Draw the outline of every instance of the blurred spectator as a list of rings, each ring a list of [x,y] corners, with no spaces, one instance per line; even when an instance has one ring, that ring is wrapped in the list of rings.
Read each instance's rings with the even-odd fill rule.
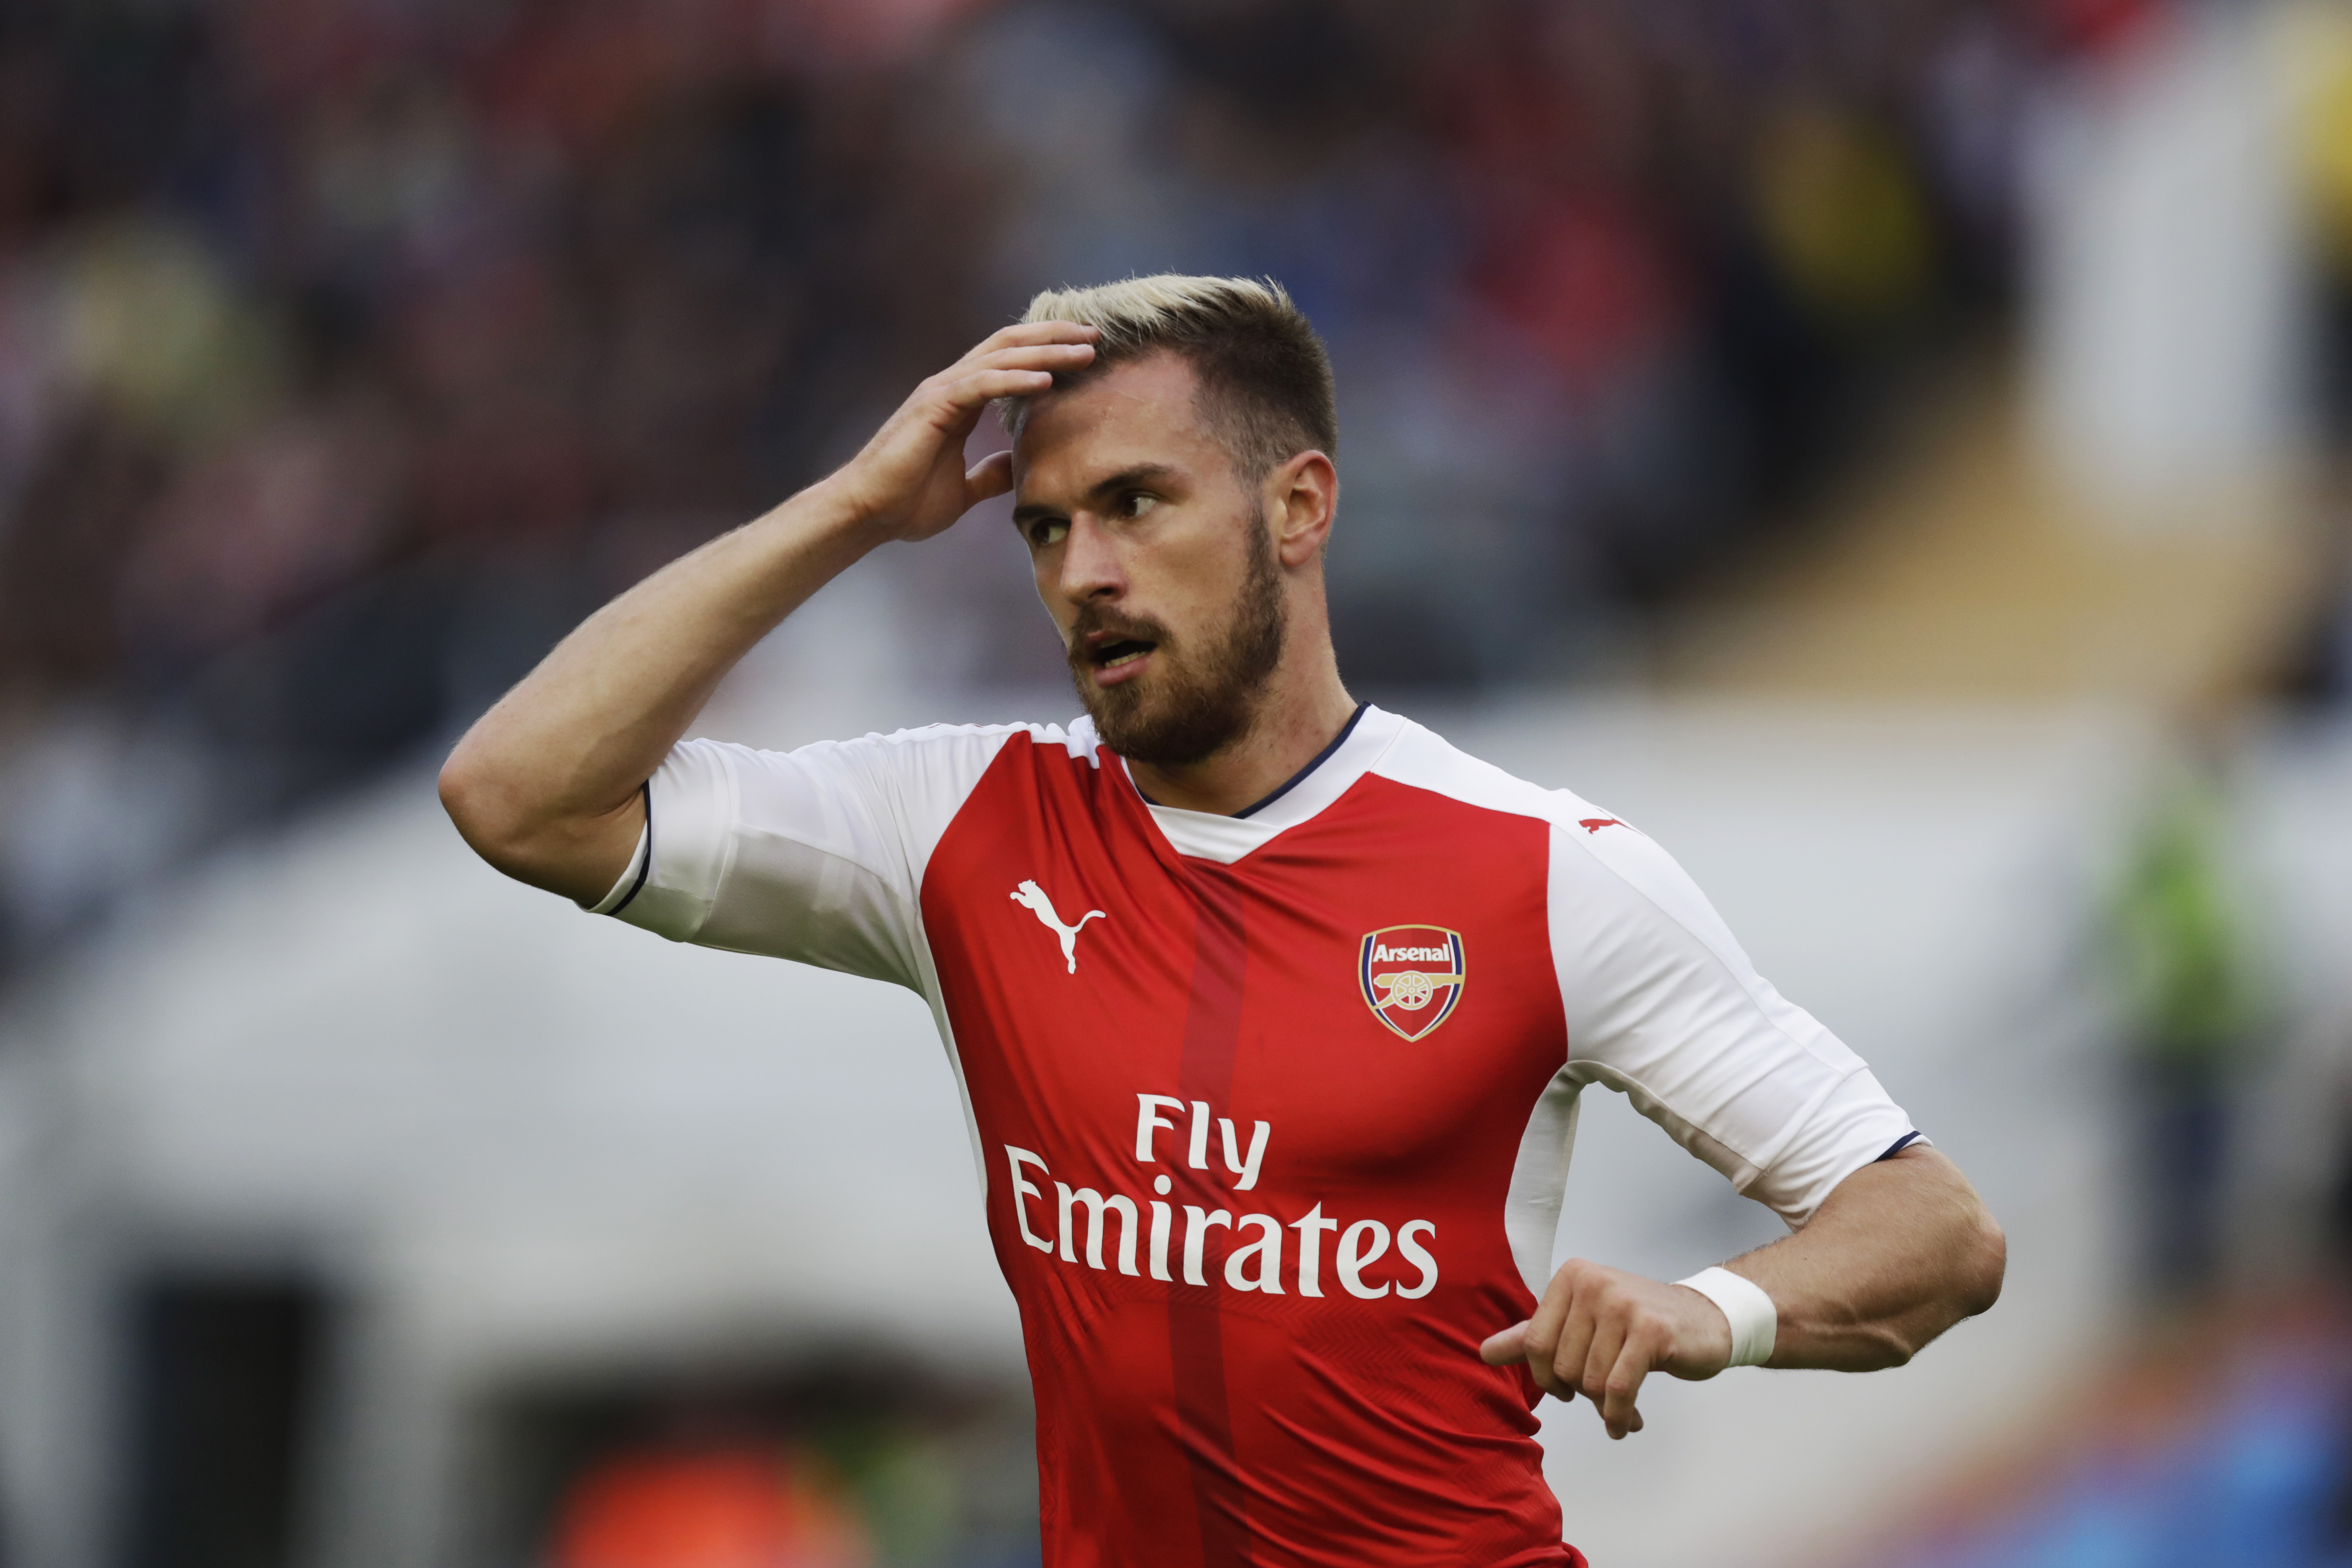
[[[2352,10],[2315,1],[2288,7],[2281,52],[2289,75],[2307,223],[2315,242],[2314,279],[2318,297],[2317,401],[2326,436],[2339,450],[2352,435]],[[2339,471],[2332,518],[2335,552],[2333,579],[2321,589],[2314,630],[2288,679],[2293,695],[2324,703],[2340,703],[2352,697],[2352,521],[2347,521]]]
[[[835,1370],[830,1378],[790,1387],[768,1385],[748,1372],[725,1394],[704,1388],[620,1402],[526,1405],[536,1415],[510,1430],[530,1438],[496,1471],[522,1485],[527,1532],[500,1550],[501,1559],[527,1557],[550,1568],[1010,1568],[1036,1560],[1036,1496],[1024,1408],[933,1384],[917,1391],[873,1368]]]
[[[693,1452],[644,1452],[615,1455],[580,1479],[564,1503],[547,1568],[867,1568],[874,1560],[871,1546],[837,1480],[814,1455],[755,1447]]]
[[[2252,948],[2223,854],[2231,816],[2219,779],[2208,772],[2177,782],[2163,794],[2141,826],[2113,911],[2125,1012],[2126,1046],[2140,1159],[2139,1191],[2146,1221],[2143,1264],[2152,1295],[2167,1302],[2192,1300],[2213,1283],[2221,1257],[2220,1220],[2234,1101],[2264,1013]]]
[[[713,0],[388,9],[353,0],[211,0],[159,10],[29,0],[0,16],[0,746],[29,768],[102,714],[133,752],[163,744],[187,793],[155,865],[431,747],[488,702],[579,615],[640,573],[821,473],[914,381],[1046,286],[1165,268],[1279,275],[1327,332],[1342,375],[1350,500],[1335,606],[1352,673],[1377,687],[1459,687],[1551,678],[1609,661],[1618,629],[1831,475],[1887,404],[1887,378],[2002,267],[2003,154],[2024,37],[1994,0],[1808,0],[1785,7],[1489,0],[1434,11],[1269,0],[1204,6],[1043,0]],[[96,913],[121,881],[71,813],[18,828],[74,889],[42,907]],[[998,623],[1028,608],[991,599],[947,609],[979,682],[1035,674]],[[0,963],[75,930],[83,914],[15,918],[0,934]],[[919,597],[957,595],[961,574],[910,569]]]

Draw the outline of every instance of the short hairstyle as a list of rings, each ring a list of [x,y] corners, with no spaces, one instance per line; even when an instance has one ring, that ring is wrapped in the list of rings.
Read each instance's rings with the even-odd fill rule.
[[[1336,458],[1338,439],[1334,382],[1326,347],[1307,318],[1275,280],[1160,274],[1088,288],[1043,290],[1031,300],[1024,321],[1069,321],[1098,329],[1096,358],[1084,371],[1055,375],[1056,390],[1157,352],[1175,352],[1192,363],[1197,382],[1196,409],[1232,458],[1239,477],[1253,484],[1296,454],[1314,448]],[[1003,413],[1008,428],[1017,433],[1026,411],[1026,398],[1007,398]]]

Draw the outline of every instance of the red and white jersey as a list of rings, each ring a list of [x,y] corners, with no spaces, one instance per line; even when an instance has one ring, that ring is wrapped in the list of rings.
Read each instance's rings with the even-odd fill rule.
[[[1037,1404],[1045,1561],[1054,1568],[1546,1565],[1573,1563],[1535,1441],[1537,1389],[1523,1369],[1484,1366],[1479,1341],[1530,1313],[1548,1276],[1581,1089],[1613,1088],[1742,1191],[1801,1226],[1837,1183],[1905,1138],[1912,1125],[1848,1047],[1763,981],[1698,889],[1654,842],[1585,800],[1511,778],[1397,715],[1365,708],[1322,758],[1253,811],[1230,818],[1152,805],[1090,726],[938,727],[775,753],[697,740],[679,744],[648,786],[649,826],[635,863],[597,909],[674,939],[793,959],[905,984],[929,1000],[962,1091],[997,1258],[1019,1304]]]

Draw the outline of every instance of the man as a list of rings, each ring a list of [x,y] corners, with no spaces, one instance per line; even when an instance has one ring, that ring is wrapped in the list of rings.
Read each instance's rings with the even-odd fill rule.
[[[1706,900],[1650,839],[1588,802],[1516,781],[1346,692],[1329,641],[1320,563],[1339,497],[1331,376],[1319,340],[1279,289],[1243,280],[1163,277],[1054,294],[919,388],[850,464],[767,515],[662,570],[588,620],[468,733],[443,772],[443,796],[467,840],[502,871],[673,938],[792,958],[908,984],[929,999],[962,1090],[999,1261],[1020,1305],[1036,1392],[1045,1557],[1054,1565],[1577,1563],[1543,1479],[1531,1410],[1542,1394],[1591,1399],[1612,1437],[1638,1430],[1646,1374],[1706,1379],[1735,1363],[1858,1369],[1895,1364],[1998,1294],[2003,1241],[1972,1192],[1840,1042],[1761,981]],[[798,604],[883,541],[926,539],[1006,489],[1087,715],[1069,726],[940,727],[778,754],[679,738],[725,671]],[[1687,1283],[1662,1284],[1580,1259],[1549,1270],[1580,1089],[1614,1088],[1796,1233]],[[1014,447],[965,470],[964,438],[995,400],[1007,405]]]

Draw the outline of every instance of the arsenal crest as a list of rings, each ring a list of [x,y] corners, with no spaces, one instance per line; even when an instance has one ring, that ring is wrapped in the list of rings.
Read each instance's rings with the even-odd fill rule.
[[[1381,929],[1363,936],[1359,967],[1361,992],[1372,1013],[1391,1030],[1410,1042],[1423,1038],[1446,1019],[1458,1003],[1465,981],[1464,942],[1460,933],[1434,926],[1407,925]]]

